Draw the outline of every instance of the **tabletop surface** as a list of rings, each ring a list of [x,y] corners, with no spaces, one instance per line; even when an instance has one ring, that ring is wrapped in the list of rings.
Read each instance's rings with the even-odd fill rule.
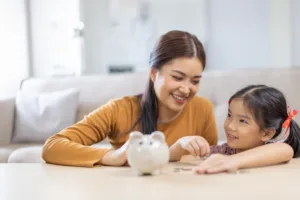
[[[102,167],[89,168],[62,166],[47,164],[23,164],[19,163],[11,164],[0,164],[0,200],[57,200],[66,199],[79,200],[124,199],[129,200],[141,198],[148,200],[153,199],[175,200],[178,199],[207,199],[211,200],[216,199],[270,199],[274,200],[281,199],[300,199],[300,159],[293,159],[289,163],[280,165],[261,168],[241,170],[236,173],[224,173],[213,175],[197,175],[193,173],[191,169],[202,161],[187,159],[180,162],[170,163],[164,167],[162,174],[153,176],[139,176],[129,167]]]

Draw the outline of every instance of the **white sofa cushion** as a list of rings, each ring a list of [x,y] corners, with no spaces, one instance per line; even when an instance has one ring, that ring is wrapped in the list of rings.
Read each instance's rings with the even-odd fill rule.
[[[9,149],[0,147],[0,163],[7,163],[9,156],[13,151],[13,149]]]
[[[35,144],[8,144],[10,145],[6,145],[0,146],[0,163],[7,163],[8,160],[11,153],[15,150],[19,148],[21,148],[33,145]]]
[[[228,110],[228,104],[223,104],[221,105],[215,106],[214,110],[216,122],[217,126],[219,141],[226,141],[226,137],[224,129],[224,122],[227,116]]]
[[[30,93],[20,90],[17,95],[16,100],[16,106],[15,127],[12,140],[13,143],[34,143],[43,142],[52,135],[71,125],[75,123],[76,116],[78,104],[79,93],[78,89],[71,88],[69,89],[53,92]]]
[[[14,117],[15,99],[13,98],[1,98],[0,101],[0,146],[2,145],[6,145],[10,144],[11,140],[12,132],[13,131]]]
[[[42,158],[42,150],[43,146],[41,145],[37,146],[30,146],[17,149],[11,153],[9,157],[7,162],[10,163],[45,163],[45,162]]]

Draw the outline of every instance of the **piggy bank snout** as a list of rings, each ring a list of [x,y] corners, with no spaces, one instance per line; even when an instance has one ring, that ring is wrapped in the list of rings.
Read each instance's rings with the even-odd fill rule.
[[[158,142],[150,141],[138,141],[135,145],[135,147],[141,151],[151,151],[156,149],[160,146],[162,145],[157,143]]]

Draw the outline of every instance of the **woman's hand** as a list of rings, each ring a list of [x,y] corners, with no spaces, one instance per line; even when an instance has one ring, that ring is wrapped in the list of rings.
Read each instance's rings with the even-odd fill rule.
[[[187,151],[192,155],[196,157],[197,156],[206,156],[210,154],[210,147],[208,143],[203,137],[199,136],[185,136],[187,137],[183,137],[176,141],[170,148],[170,161],[176,161],[180,160],[183,155],[184,155],[184,151]]]
[[[214,154],[212,155],[202,163],[194,169],[194,172],[197,174],[213,174],[223,172],[236,172],[234,171],[238,170],[238,165],[236,161],[233,156],[224,155],[220,154]]]
[[[124,166],[127,161],[127,151],[129,142],[127,141],[121,148],[114,150],[114,149],[107,152],[100,161],[100,164],[104,165],[113,166]]]

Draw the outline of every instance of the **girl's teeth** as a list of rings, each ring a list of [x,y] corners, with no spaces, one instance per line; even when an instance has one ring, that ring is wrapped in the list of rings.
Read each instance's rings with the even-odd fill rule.
[[[236,137],[232,135],[229,135],[230,138],[236,139]]]

